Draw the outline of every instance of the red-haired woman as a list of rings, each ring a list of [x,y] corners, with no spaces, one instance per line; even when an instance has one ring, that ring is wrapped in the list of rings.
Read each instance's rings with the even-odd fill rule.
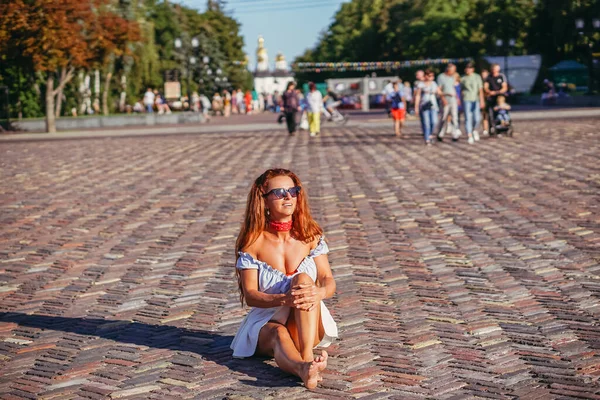
[[[328,347],[337,335],[337,326],[322,300],[334,294],[336,286],[327,257],[328,248],[323,236],[323,231],[311,216],[307,196],[298,177],[291,171],[284,169],[269,169],[256,179],[249,193],[244,221],[236,243],[237,260],[236,269],[240,291],[240,300],[252,308],[242,323],[231,345],[234,357],[248,357],[254,355],[273,356],[280,368],[301,378],[308,389],[315,388],[322,378],[320,374],[327,366],[327,353],[323,350],[321,355],[314,357],[313,350],[314,346]]]

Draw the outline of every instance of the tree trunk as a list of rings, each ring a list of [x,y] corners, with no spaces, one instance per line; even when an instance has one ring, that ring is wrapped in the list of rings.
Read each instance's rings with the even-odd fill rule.
[[[108,96],[109,92],[109,88],[112,76],[112,72],[107,72],[102,97],[102,102],[103,114],[105,115],[109,115]]]
[[[63,93],[62,89],[60,89],[57,94],[55,101],[55,118],[60,118],[61,114],[62,104],[62,99]]]
[[[63,85],[61,85],[55,91],[56,95],[55,102],[56,102],[55,107],[55,117],[59,119],[61,115],[63,91]],[[63,67],[61,70],[61,76],[60,74],[59,84],[61,84],[66,78],[67,72],[66,68]]]
[[[54,110],[55,112],[54,101],[55,92],[54,89],[54,79],[51,73],[49,75],[46,82],[46,132],[51,133],[56,133],[55,117]]]

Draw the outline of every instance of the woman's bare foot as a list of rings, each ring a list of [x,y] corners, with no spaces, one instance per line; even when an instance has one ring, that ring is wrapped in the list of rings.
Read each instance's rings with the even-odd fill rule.
[[[317,366],[319,372],[323,371],[327,366],[328,354],[325,350],[322,350],[322,352],[320,356],[316,356],[314,360],[314,362]]]
[[[319,380],[319,370],[316,361],[304,363],[300,377],[303,381],[307,389],[312,389],[316,388]]]

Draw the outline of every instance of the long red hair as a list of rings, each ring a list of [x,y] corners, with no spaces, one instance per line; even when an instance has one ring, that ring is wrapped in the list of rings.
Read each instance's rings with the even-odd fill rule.
[[[293,223],[290,234],[296,239],[307,243],[312,241],[323,233],[322,229],[312,217],[310,212],[307,195],[298,176],[289,170],[280,168],[276,169],[270,169],[266,171],[255,180],[248,195],[246,209],[244,219],[236,243],[236,262],[239,257],[239,253],[257,240],[261,234],[266,228],[268,219],[267,218],[264,196],[270,179],[279,176],[287,176],[291,178],[295,186],[303,187],[297,197],[296,207],[292,216]],[[240,272],[236,267],[236,272],[242,305],[244,301],[244,295]]]

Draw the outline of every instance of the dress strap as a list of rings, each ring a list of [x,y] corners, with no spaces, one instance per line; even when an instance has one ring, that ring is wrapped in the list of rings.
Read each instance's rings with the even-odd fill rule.
[[[309,253],[309,256],[314,258],[315,257],[325,254],[327,254],[329,251],[328,245],[325,241],[323,234],[319,239],[317,246]]]
[[[238,258],[236,264],[236,268],[239,269],[259,269],[259,267],[258,263],[250,254],[243,252],[238,252],[239,257]]]

